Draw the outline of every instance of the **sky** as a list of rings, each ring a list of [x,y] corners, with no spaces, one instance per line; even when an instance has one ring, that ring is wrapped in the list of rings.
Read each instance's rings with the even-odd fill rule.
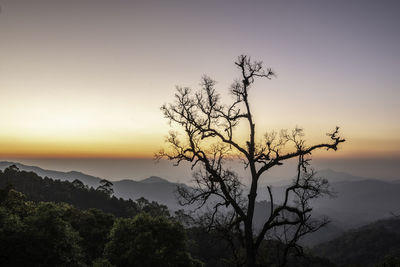
[[[229,86],[240,74],[233,64],[238,55],[245,54],[262,61],[276,72],[277,78],[256,82],[250,97],[259,136],[266,131],[303,126],[309,144],[324,141],[328,132],[338,125],[347,141],[337,152],[322,152],[314,155],[336,167],[369,176],[385,172],[385,176],[396,177],[400,167],[400,50],[400,1],[201,1],[45,0],[0,0],[0,159],[41,159],[150,159],[164,144],[165,136],[170,129],[160,110],[161,105],[171,102],[177,85],[198,88],[201,76],[206,73],[217,81],[218,90],[227,101],[231,101],[228,91]]]

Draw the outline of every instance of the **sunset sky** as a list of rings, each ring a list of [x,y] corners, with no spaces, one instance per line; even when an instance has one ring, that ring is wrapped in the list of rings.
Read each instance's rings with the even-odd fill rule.
[[[187,1],[59,0],[0,0],[0,158],[77,158],[81,157],[122,158],[149,158],[164,144],[164,137],[170,129],[159,108],[163,103],[172,102],[176,84],[198,88],[201,75],[207,74],[217,80],[217,87],[229,102],[228,87],[239,74],[233,63],[239,54],[247,54],[271,67],[278,75],[272,80],[261,81],[251,90],[251,100],[260,136],[267,130],[302,126],[310,143],[326,139],[325,134],[338,125],[347,141],[337,153],[321,153],[321,157],[342,159],[377,158],[400,159],[400,1]]]

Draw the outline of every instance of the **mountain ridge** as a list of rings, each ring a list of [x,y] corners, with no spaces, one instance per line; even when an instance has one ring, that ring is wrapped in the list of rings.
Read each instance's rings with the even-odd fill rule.
[[[141,180],[138,182],[147,183],[172,183],[167,180],[163,178],[156,176],[151,176],[149,177]]]
[[[329,180],[332,187],[337,194],[337,197],[332,199],[328,197],[321,198],[312,203],[315,211],[320,214],[324,214],[332,218],[332,220],[342,226],[344,230],[390,216],[390,212],[397,212],[396,203],[400,203],[400,184],[393,182],[355,176],[348,174],[327,169],[317,173],[318,176],[325,177]],[[136,199],[143,197],[149,200],[165,204],[172,210],[182,209],[183,207],[179,205],[176,196],[176,191],[178,183],[171,182],[163,178],[155,176],[152,176],[145,179],[137,181],[129,179],[125,179],[117,181],[112,181],[115,196],[127,199]],[[63,172],[48,170],[35,166],[30,166],[19,163],[6,161],[0,162],[0,170],[14,164],[22,170],[36,172],[39,176],[62,180],[66,180],[71,182],[76,179],[91,187],[97,188],[102,178],[93,176],[76,171]],[[272,186],[277,202],[285,186]],[[260,186],[258,202],[267,199],[265,187]],[[347,176],[350,181],[345,181]]]

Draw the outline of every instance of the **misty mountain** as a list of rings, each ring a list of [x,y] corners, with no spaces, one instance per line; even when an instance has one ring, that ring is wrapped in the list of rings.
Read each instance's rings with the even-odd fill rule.
[[[327,215],[338,225],[346,229],[362,225],[380,219],[390,216],[392,212],[397,212],[400,208],[400,183],[391,182],[378,179],[371,179],[354,176],[345,173],[328,170],[318,171],[317,175],[326,179],[330,182],[331,189],[335,196],[327,196],[314,200],[311,205],[316,213]],[[276,202],[283,201],[284,192],[287,186],[271,186]],[[259,200],[267,199],[267,190],[265,187],[260,189]]]
[[[322,169],[324,170],[319,170],[316,172],[318,177],[320,177],[326,179],[331,183],[340,182],[359,181],[367,179],[370,179],[364,177],[356,176],[343,172],[333,171],[335,170],[329,169]],[[260,187],[264,187],[268,185],[275,187],[285,186],[291,183],[295,178],[295,177],[284,179],[280,178],[272,177],[265,178],[261,177],[260,182]],[[262,196],[266,196],[266,192],[263,193]]]
[[[328,216],[331,222],[324,228],[303,238],[302,243],[308,246],[313,246],[318,243],[331,240],[343,234],[346,230],[373,222],[380,219],[390,217],[392,213],[400,214],[400,183],[397,181],[386,181],[378,179],[372,179],[355,176],[341,172],[337,172],[329,169],[316,172],[318,176],[328,180],[335,197],[325,196],[310,203],[313,208],[313,217]],[[271,183],[274,196],[275,203],[283,201],[284,192],[290,181],[286,179],[286,185],[280,184],[279,185]],[[259,191],[259,200],[267,200],[267,187],[261,187]]]
[[[352,175],[348,173],[335,171],[331,169],[324,169],[322,170],[318,170],[316,173],[316,175],[322,178],[327,179],[330,183],[343,182],[348,182],[359,181],[367,179],[370,179],[368,178],[357,176]]]
[[[131,198],[136,199],[140,197],[143,197],[149,200],[158,202],[168,206],[171,210],[176,210],[181,208],[178,204],[175,192],[178,184],[170,182],[164,179],[157,177],[151,177],[141,181],[123,180],[114,182],[114,193],[117,197],[121,197],[125,199]]]
[[[333,239],[339,236],[345,232],[345,228],[342,224],[337,222],[333,220],[329,224],[322,228],[317,231],[318,232],[311,233],[301,238],[299,243],[305,246],[312,247],[319,243],[328,241]],[[262,229],[262,227],[266,220],[268,220],[270,212],[270,202],[264,201],[256,202],[255,209],[255,216],[253,221],[255,229],[258,231]],[[313,211],[312,216],[313,219],[326,219],[328,215],[319,213],[320,212]]]
[[[332,183],[332,187],[337,193],[337,198],[325,198],[315,201],[314,205],[317,210],[328,210],[330,215],[341,219],[343,222],[354,223],[354,224],[374,221],[381,218],[388,217],[393,212],[397,212],[400,208],[400,184],[395,184],[378,180],[366,180],[350,182],[344,182]]]
[[[170,182],[160,177],[156,176],[151,176],[151,177],[144,179],[139,182],[144,183],[151,184],[164,183],[168,183]]]

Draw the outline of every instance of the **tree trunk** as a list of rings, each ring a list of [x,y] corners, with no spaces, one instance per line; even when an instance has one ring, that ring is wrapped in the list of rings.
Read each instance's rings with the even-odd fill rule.
[[[256,254],[252,244],[249,245],[251,246],[247,245],[246,250],[246,266],[249,267],[256,267]]]
[[[246,223],[245,227],[245,231],[246,257],[246,267],[256,267],[256,253],[254,245],[253,238],[252,225],[251,220],[248,220]]]

